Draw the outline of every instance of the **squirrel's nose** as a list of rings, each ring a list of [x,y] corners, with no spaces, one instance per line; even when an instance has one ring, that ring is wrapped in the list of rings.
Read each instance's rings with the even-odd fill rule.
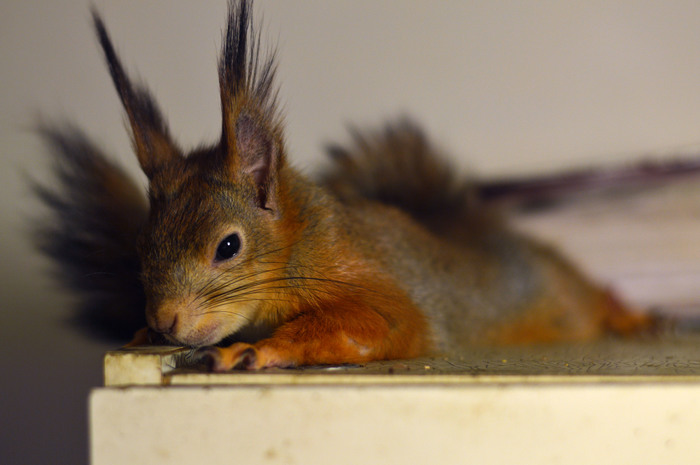
[[[178,315],[174,313],[170,315],[165,315],[154,312],[151,317],[148,318],[148,323],[151,328],[156,332],[160,334],[167,335],[173,335],[176,329],[178,321]]]

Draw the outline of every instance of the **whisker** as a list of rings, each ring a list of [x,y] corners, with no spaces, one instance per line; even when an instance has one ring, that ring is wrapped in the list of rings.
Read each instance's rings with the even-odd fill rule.
[[[252,262],[258,261],[263,264],[277,264],[287,266],[289,265],[284,262],[267,262],[259,260],[262,257],[266,255],[284,250],[295,245],[297,243],[294,243],[287,246],[264,252],[248,258],[238,265],[245,265]],[[205,294],[218,290],[218,288],[211,289],[212,286],[218,282],[220,277],[228,273],[226,271],[221,271],[207,282],[197,293],[200,297]],[[225,287],[231,284],[255,275],[256,271],[247,275],[240,275],[231,280],[220,285],[221,286]],[[264,270],[263,272],[281,271],[285,268],[278,268],[280,269],[268,270]]]
[[[281,301],[288,302],[288,299],[283,299],[268,297],[268,295],[276,295],[281,291],[288,289],[300,290],[305,291],[313,295],[326,295],[335,296],[336,294],[331,290],[318,286],[301,286],[287,283],[288,280],[295,280],[330,283],[340,288],[344,286],[351,287],[356,290],[362,290],[371,292],[388,300],[390,297],[368,288],[351,283],[323,278],[295,277],[289,278],[272,278],[265,280],[260,280],[237,287],[208,298],[209,308],[214,308],[238,302],[257,301]],[[268,285],[275,283],[282,283],[284,284],[273,286]]]
[[[249,322],[253,322],[251,318],[243,314],[237,312],[221,310],[211,310],[201,314],[213,314],[217,313],[222,314],[237,316]]]
[[[285,291],[291,291],[299,298],[313,305],[319,304],[323,296],[335,296],[341,292],[367,293],[389,300],[393,298],[373,288],[350,281],[323,277],[341,268],[337,266],[312,267],[302,264],[290,265],[286,260],[273,258],[275,254],[279,254],[298,244],[300,240],[294,243],[261,252],[251,256],[240,262],[237,266],[244,267],[248,265],[261,265],[270,268],[258,269],[242,273],[229,270],[221,270],[213,276],[203,285],[198,287],[194,293],[195,299],[201,301],[204,307],[202,314],[228,312],[219,308],[237,303],[258,302],[291,302],[283,297]],[[250,318],[232,311],[232,313],[250,321]]]
[[[252,321],[252,319],[243,315],[239,313],[233,312],[229,312],[221,310],[215,310],[216,308],[224,306],[229,304],[229,302],[223,302],[210,307],[199,315],[205,315],[219,313],[231,314],[240,316],[249,321]],[[257,298],[245,298],[243,299],[236,299],[235,302],[237,303],[254,302],[258,302],[262,301],[267,302],[277,302],[286,303],[289,301],[285,299]]]
[[[282,271],[284,268],[275,269],[253,272],[236,277],[236,279],[224,281],[217,287],[205,293],[198,293],[200,297],[206,302],[216,298],[222,294],[227,294],[233,291],[240,290],[244,290],[255,283],[250,283],[235,287],[230,287],[241,281],[247,280],[249,278],[267,273]]]

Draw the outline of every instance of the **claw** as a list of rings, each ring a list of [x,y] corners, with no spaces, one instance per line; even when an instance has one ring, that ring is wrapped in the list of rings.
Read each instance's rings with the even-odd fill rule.
[[[257,356],[257,352],[253,347],[249,347],[239,354],[238,359],[236,363],[233,368],[236,369],[243,369],[250,370],[256,368]]]
[[[195,355],[201,362],[205,364],[210,371],[217,372],[226,372],[234,369],[245,370],[252,370],[257,368],[256,363],[258,359],[256,349],[252,346],[248,344],[238,343],[226,348],[214,347],[207,347],[198,349]]]
[[[221,366],[220,362],[221,358],[218,352],[218,348],[214,347],[206,347],[197,349],[194,355],[195,359],[200,363],[206,366],[209,371],[216,371],[214,372],[224,371]]]

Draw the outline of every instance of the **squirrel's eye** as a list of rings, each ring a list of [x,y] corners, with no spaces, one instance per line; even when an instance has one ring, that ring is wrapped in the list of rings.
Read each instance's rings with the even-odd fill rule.
[[[221,241],[217,248],[216,252],[215,261],[223,261],[232,258],[238,254],[241,246],[241,242],[238,234],[231,234]]]

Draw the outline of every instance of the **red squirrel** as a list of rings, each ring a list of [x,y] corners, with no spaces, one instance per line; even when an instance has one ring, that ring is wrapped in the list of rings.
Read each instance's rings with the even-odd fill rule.
[[[510,229],[502,218],[481,203],[470,179],[461,180],[416,125],[405,119],[375,131],[356,131],[351,146],[330,148],[332,164],[314,181],[296,171],[288,160],[281,114],[277,104],[274,54],[267,56],[260,51],[259,36],[251,33],[251,1],[231,1],[218,70],[222,113],[221,139],[216,143],[185,153],[174,140],[156,103],[146,88],[134,84],[120,62],[101,18],[93,11],[94,23],[113,81],[129,121],[134,150],[149,183],[147,199],[128,176],[76,127],[47,125],[40,129],[52,150],[61,188],[35,187],[55,216],[40,232],[40,247],[60,264],[59,277],[83,294],[83,310],[91,326],[131,328],[144,319],[149,331],[170,343],[197,348],[215,371],[326,364],[364,363],[372,360],[410,358],[482,344],[516,344],[590,340],[607,333],[636,334],[654,325],[650,315],[630,311],[606,290],[591,282],[555,250]],[[147,339],[144,330],[135,342]]]

